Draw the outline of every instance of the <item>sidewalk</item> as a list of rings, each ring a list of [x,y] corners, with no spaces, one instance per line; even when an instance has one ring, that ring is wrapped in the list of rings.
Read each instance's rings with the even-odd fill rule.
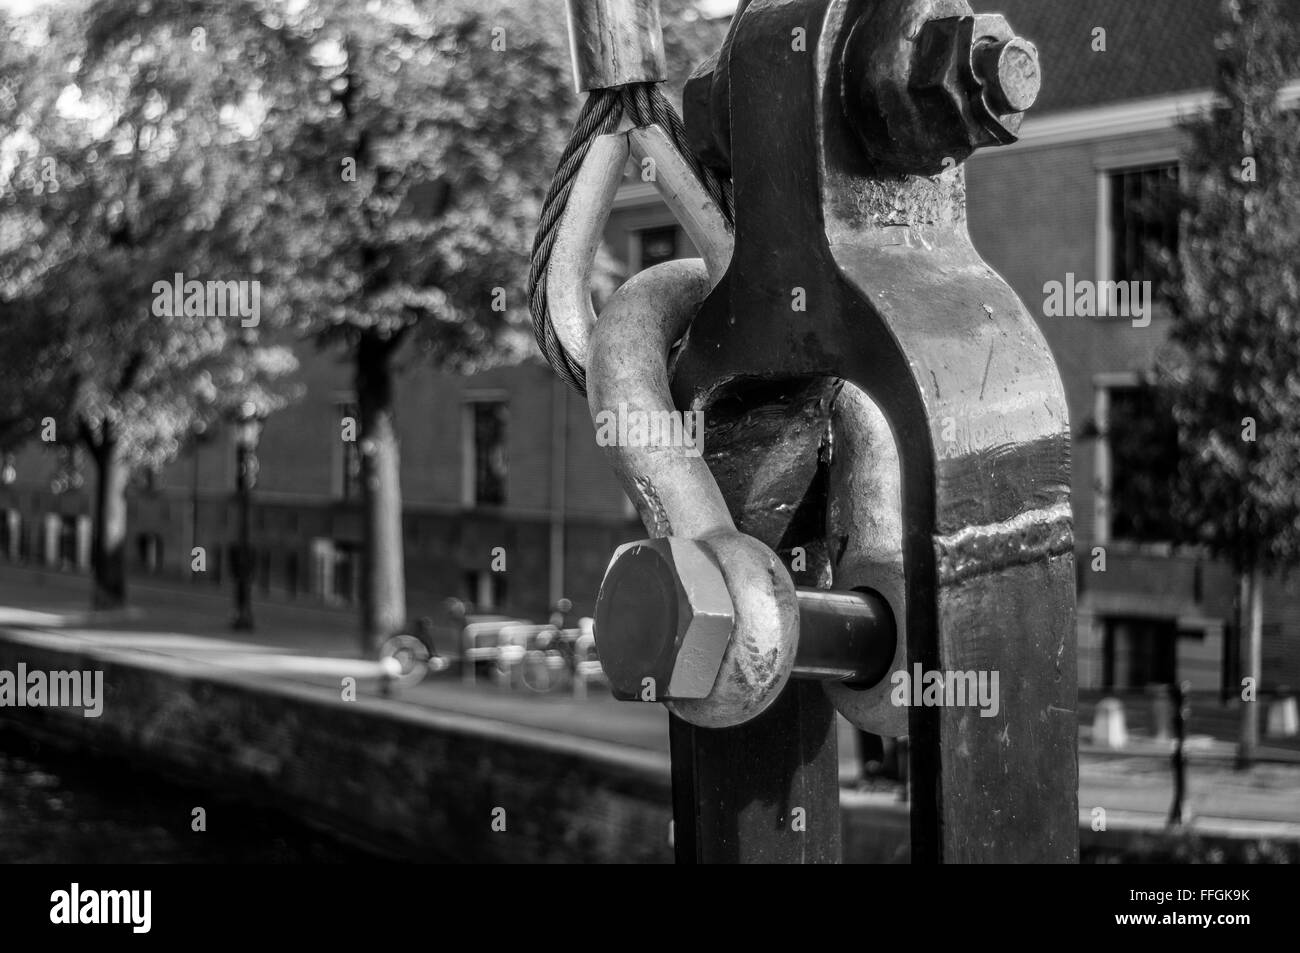
[[[132,580],[131,610],[99,616],[88,612],[89,584],[85,577],[5,566],[0,572],[0,628],[65,644],[76,643],[128,660],[133,656],[169,657],[239,673],[242,677],[292,683],[337,695],[343,676],[357,677],[359,693],[373,697],[379,693],[379,666],[358,660],[354,612],[314,606],[257,601],[253,607],[259,630],[240,634],[229,630],[229,592],[200,585],[157,585]],[[619,703],[595,686],[588,700],[575,700],[566,693],[541,694],[505,690],[486,683],[470,687],[451,675],[434,676],[382,703],[411,706],[623,746],[665,759],[668,751],[667,718],[662,706]],[[1261,763],[1246,773],[1232,769],[1232,744],[1206,737],[1189,742],[1189,801],[1195,828],[1210,832],[1300,838],[1300,762]],[[1136,736],[1124,752],[1097,749],[1086,742],[1091,726],[1083,725],[1080,750],[1080,814],[1086,820],[1096,806],[1105,808],[1109,823],[1162,828],[1173,795],[1167,744]],[[855,738],[851,727],[840,718],[841,780],[851,784],[857,773]],[[846,792],[846,801],[883,795]]]

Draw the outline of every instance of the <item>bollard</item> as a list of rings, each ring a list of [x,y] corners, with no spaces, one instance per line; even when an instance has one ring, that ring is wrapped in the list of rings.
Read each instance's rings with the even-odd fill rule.
[[[1277,738],[1292,738],[1300,734],[1300,708],[1297,704],[1297,700],[1286,685],[1278,688],[1278,695],[1269,703],[1267,726],[1267,736]]]
[[[1147,686],[1147,693],[1150,698],[1152,722],[1152,735],[1156,741],[1167,741],[1171,738],[1174,716],[1174,686],[1163,684],[1152,684]]]
[[[742,4],[720,52],[691,76],[686,93],[686,141],[734,188],[735,236],[718,227],[698,184],[680,188],[710,251],[703,262],[670,262],[633,277],[608,303],[593,326],[578,303],[585,252],[557,258],[565,277],[550,288],[557,320],[538,340],[557,338],[584,376],[594,424],[619,413],[701,414],[708,436],[705,457],[651,441],[607,448],[609,460],[653,539],[616,553],[599,598],[595,637],[617,695],[648,682],[670,711],[675,852],[679,862],[837,862],[840,858],[836,711],[862,730],[908,741],[914,862],[1072,862],[1077,860],[1077,721],[1068,413],[1057,367],[1031,315],[973,248],[966,227],[962,163],[975,149],[1013,142],[1040,85],[1036,50],[998,16],[976,15],[963,0],[752,0]],[[608,199],[610,178],[584,168],[575,186]],[[587,226],[564,232],[555,246],[584,250]],[[627,154],[607,136],[602,163]]]
[[[1117,698],[1104,698],[1097,703],[1094,713],[1092,744],[1102,747],[1116,749],[1126,747],[1128,740],[1125,713],[1123,702]]]

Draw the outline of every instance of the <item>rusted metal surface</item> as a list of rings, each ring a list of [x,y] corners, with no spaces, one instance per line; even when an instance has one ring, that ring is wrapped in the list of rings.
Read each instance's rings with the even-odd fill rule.
[[[639,82],[661,82],[667,78],[658,0],[566,0],[575,82],[578,91],[612,88]]]
[[[952,88],[934,96],[915,95],[912,70],[932,62],[917,46],[926,22],[973,16],[967,4],[950,0],[754,0],[736,20],[726,50],[726,122],[711,121],[709,135],[725,124],[737,206],[736,250],[727,277],[706,299],[678,358],[672,383],[676,404],[729,420],[736,391],[777,390],[776,382],[848,381],[887,419],[897,452],[907,661],[926,670],[998,673],[1001,706],[990,718],[970,707],[909,707],[905,712],[912,742],[914,858],[919,861],[1072,861],[1077,848],[1074,598],[1069,521],[1069,428],[1059,376],[1040,332],[1010,288],[978,257],[966,232],[963,175],[951,167],[996,130],[977,123],[971,88],[962,89],[975,124],[954,118]],[[830,586],[867,583],[894,559],[859,540],[874,530],[869,506],[843,506],[855,490],[854,455],[847,454],[837,475],[836,512],[826,550]],[[735,777],[731,789],[694,792],[727,802],[719,818],[743,811],[751,791],[776,783],[761,772]],[[751,469],[781,468],[789,462],[780,443],[752,446]],[[701,745],[718,755],[703,731],[675,731],[675,754],[698,758]],[[824,714],[805,698],[794,716],[816,725]],[[716,843],[728,833],[696,829],[692,843]],[[878,471],[863,478],[883,497],[888,480]],[[985,61],[957,35],[964,63]],[[791,36],[806,30],[806,52],[792,49]],[[799,746],[792,740],[772,757],[783,762]],[[728,497],[728,470],[715,470]]]

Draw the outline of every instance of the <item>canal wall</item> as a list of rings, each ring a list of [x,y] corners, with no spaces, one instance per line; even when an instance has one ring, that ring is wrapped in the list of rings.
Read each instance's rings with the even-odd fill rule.
[[[143,770],[278,810],[382,856],[413,861],[567,863],[670,862],[671,789],[668,759],[660,753],[407,704],[359,692],[352,701],[323,686],[231,671],[177,655],[115,649],[109,641],[38,629],[0,630],[0,670],[96,670],[104,673],[101,717],[85,718],[79,709],[0,707],[0,719],[61,749],[126,758]],[[906,862],[909,857],[909,807],[890,795],[845,791],[842,798],[844,857],[849,862]],[[1103,832],[1083,817],[1079,828],[1085,855],[1097,859],[1175,855],[1186,848],[1159,825],[1114,817]],[[1194,856],[1252,857],[1281,849],[1288,858],[1300,857],[1300,839],[1293,832],[1263,832],[1245,844],[1227,832],[1201,834]]]
[[[339,692],[226,672],[176,657],[120,654],[42,631],[0,632],[0,668],[15,671],[20,661],[30,670],[102,670],[105,695],[102,716],[88,719],[77,709],[3,708],[0,716],[60,747],[127,757],[151,771],[269,805],[385,855],[409,860],[503,862],[670,862],[668,835],[671,815],[668,759],[653,753],[365,697],[345,702]]]

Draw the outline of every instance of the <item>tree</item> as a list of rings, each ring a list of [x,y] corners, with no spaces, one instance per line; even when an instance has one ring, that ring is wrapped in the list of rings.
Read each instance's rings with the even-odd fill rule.
[[[44,267],[37,207],[19,194],[45,191],[40,169],[30,158],[39,152],[35,131],[42,128],[60,89],[60,54],[66,41],[62,35],[51,36],[51,24],[32,18],[16,18],[0,7],[0,318],[7,354],[33,356],[38,350],[40,331],[23,298]],[[0,451],[8,451],[33,435],[36,422],[29,412],[30,405],[50,403],[44,395],[53,381],[53,369],[26,364],[22,375],[13,371],[13,361],[0,378]]]
[[[303,10],[309,61],[288,64],[268,121],[270,194],[276,197],[278,228],[263,233],[274,244],[282,281],[309,321],[305,330],[324,346],[340,348],[351,359],[358,407],[365,535],[362,590],[363,652],[406,625],[398,442],[392,391],[400,354],[414,355],[443,371],[464,372],[533,355],[525,292],[528,256],[548,180],[576,116],[562,7],[552,0],[539,9],[499,0],[442,0],[361,10],[344,0],[319,0]],[[696,23],[691,4],[678,1],[666,5],[673,48],[685,57],[695,43],[711,50],[722,37],[721,24]]]
[[[1226,27],[1218,43],[1217,101],[1206,113],[1188,124],[1189,140],[1182,164],[1182,229],[1173,285],[1172,356],[1159,377],[1179,431],[1180,455],[1173,510],[1187,537],[1229,562],[1238,575],[1241,593],[1240,630],[1248,633],[1244,673],[1260,686],[1263,579],[1269,573],[1288,569],[1300,556],[1300,292],[1300,118],[1278,106],[1279,89],[1300,73],[1296,31],[1275,0],[1229,0],[1224,5]],[[1244,707],[1239,763],[1250,764],[1258,738],[1257,706],[1247,703]]]
[[[13,318],[0,327],[0,348],[10,361],[10,392],[28,395],[11,409],[19,430],[32,431],[32,422],[52,418],[59,443],[84,447],[98,473],[93,538],[94,606],[111,609],[125,602],[126,489],[132,472],[168,462],[199,421],[211,421],[233,402],[260,401],[268,412],[281,400],[270,384],[295,366],[284,347],[259,344],[253,336],[261,327],[257,261],[245,253],[257,220],[241,172],[255,143],[238,111],[237,88],[224,81],[235,64],[202,57],[191,33],[152,23],[121,37],[105,27],[118,15],[120,4],[98,3],[78,15],[55,74],[71,77],[23,104],[35,116],[25,148],[18,151],[10,205],[29,230],[0,272],[10,277],[6,306]],[[227,287],[193,297],[188,281],[242,281],[237,313]],[[178,274],[183,276],[180,309],[170,288]]]
[[[267,162],[263,170],[276,225],[262,236],[274,244],[277,279],[303,319],[302,330],[323,346],[340,350],[351,363],[357,403],[363,515],[362,652],[371,655],[382,640],[406,627],[399,445],[395,414],[395,380],[402,355],[423,357],[441,369],[466,372],[497,361],[521,360],[530,353],[523,285],[527,253],[550,163],[560,152],[571,108],[562,22],[510,3],[451,0],[361,8],[344,0],[316,0],[291,21],[304,40],[295,49],[308,55],[268,64]]]
[[[251,233],[272,284],[301,332],[350,362],[358,406],[363,520],[362,644],[365,655],[406,624],[400,459],[393,393],[400,362],[419,358],[444,371],[467,371],[533,356],[524,285],[542,199],[576,113],[562,3],[552,0],[533,6],[501,0],[411,0],[363,6],[348,0],[315,0],[294,4],[265,0],[225,3],[101,0],[98,35],[126,38],[143,29],[167,28],[176,34],[206,26],[209,46],[242,69],[223,78],[259,112],[258,145],[241,171],[258,186],[258,228]],[[664,5],[669,49],[687,61],[674,64],[678,86],[690,65],[718,46],[725,24],[700,20],[688,0],[671,0]]]

